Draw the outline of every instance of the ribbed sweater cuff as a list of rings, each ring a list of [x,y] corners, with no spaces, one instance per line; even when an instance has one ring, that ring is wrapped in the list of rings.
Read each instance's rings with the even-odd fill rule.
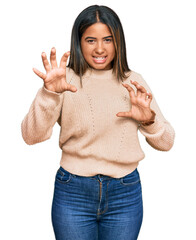
[[[43,86],[39,91],[36,97],[35,102],[35,106],[38,107],[38,105],[41,109],[42,110],[46,111],[47,109],[47,113],[50,110],[54,110],[58,108],[59,104],[61,103],[62,97],[61,98],[62,94],[60,93],[56,93],[48,90]]]
[[[45,95],[51,96],[55,97],[56,96],[54,95],[59,96],[63,93],[58,93],[48,90],[43,86],[42,89],[42,94]]]
[[[145,131],[146,133],[153,134],[160,132],[164,127],[164,124],[156,115],[154,123],[148,126],[146,126],[140,125],[141,130]]]

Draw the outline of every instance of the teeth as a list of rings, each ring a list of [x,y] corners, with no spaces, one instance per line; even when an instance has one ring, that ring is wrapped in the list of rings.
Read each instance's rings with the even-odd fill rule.
[[[105,59],[105,57],[93,57],[96,59],[100,60]]]

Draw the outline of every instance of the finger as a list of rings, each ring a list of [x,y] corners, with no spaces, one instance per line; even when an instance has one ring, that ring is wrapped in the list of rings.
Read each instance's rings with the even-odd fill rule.
[[[130,85],[122,83],[122,84],[129,92],[131,98],[134,98],[135,96],[135,91],[134,90]]]
[[[142,93],[142,92],[138,90],[138,92],[141,98],[145,100],[146,100],[147,96],[147,91],[146,93]]]
[[[132,81],[130,81],[137,89],[138,90],[143,93],[147,93],[146,89],[141,85],[137,82],[135,81],[130,80]]]
[[[53,47],[51,50],[50,56],[50,60],[52,68],[57,68],[58,66],[57,67],[56,53],[56,49]]]
[[[60,68],[64,68],[65,69],[67,64],[67,60],[70,55],[70,52],[69,51],[65,53],[62,57],[60,63]]]
[[[77,90],[78,89],[74,86],[70,84],[68,84],[67,87],[67,91],[76,92]]]
[[[147,97],[146,101],[150,103],[151,102],[153,97],[151,93],[147,93]]]
[[[44,80],[46,79],[46,74],[45,74],[41,72],[35,68],[33,68],[34,73]]]
[[[46,54],[43,52],[41,56],[42,56],[42,60],[44,67],[47,73],[48,72],[52,69],[51,68],[49,62],[48,62]]]
[[[129,112],[120,112],[115,115],[118,117],[131,117],[131,113]]]

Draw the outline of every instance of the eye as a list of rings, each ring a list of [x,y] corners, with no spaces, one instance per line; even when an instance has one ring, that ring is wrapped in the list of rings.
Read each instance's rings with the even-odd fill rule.
[[[91,39],[90,39],[86,41],[89,43],[92,44],[96,41],[95,40]]]
[[[109,43],[113,41],[113,39],[111,38],[107,38],[103,40],[107,43]]]

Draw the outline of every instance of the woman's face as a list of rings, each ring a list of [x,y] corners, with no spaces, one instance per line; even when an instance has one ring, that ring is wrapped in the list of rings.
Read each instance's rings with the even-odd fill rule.
[[[86,30],[83,34],[81,40],[81,47],[83,55],[87,63],[93,68],[99,70],[108,70],[112,68],[112,64],[111,63],[115,56],[115,49],[112,35],[107,25],[102,23],[95,23],[86,29]]]

